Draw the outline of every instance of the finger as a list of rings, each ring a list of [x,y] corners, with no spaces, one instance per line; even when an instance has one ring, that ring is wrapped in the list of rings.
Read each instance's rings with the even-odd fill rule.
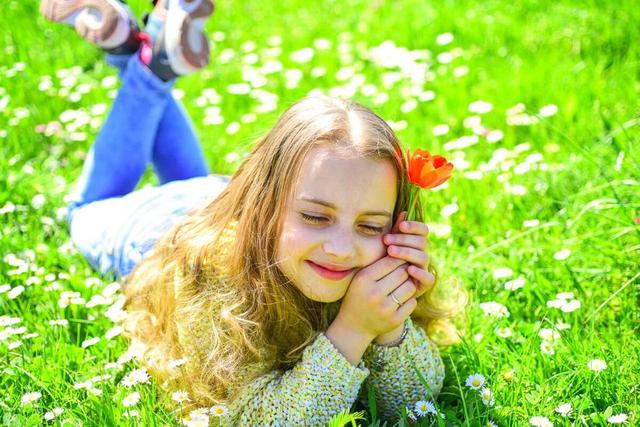
[[[389,296],[393,302],[392,294],[401,303],[407,302],[410,298],[414,297],[417,290],[416,286],[411,279],[407,279],[399,286],[389,294]]]
[[[385,277],[377,281],[377,289],[380,294],[385,297],[395,290],[405,282],[409,280],[409,275],[407,271],[407,267],[406,263],[405,263],[389,274]]]
[[[390,232],[396,234],[401,232],[400,229],[400,225],[404,220],[406,217],[407,211],[402,211],[399,215],[395,223]]]
[[[408,273],[412,279],[415,279],[414,283],[416,283],[417,290],[414,296],[417,298],[433,287],[435,280],[435,276],[430,272],[426,270],[412,265],[407,269]]]
[[[427,245],[427,241],[425,236],[409,234],[387,234],[384,238],[384,243],[388,245],[394,245],[411,247],[417,249],[424,250]]]
[[[399,228],[401,232],[411,234],[415,234],[420,235],[427,236],[429,232],[428,226],[422,222],[416,221],[403,221],[399,224]]]
[[[384,278],[399,267],[407,263],[405,262],[407,261],[389,256],[385,256],[369,266],[365,268],[364,274],[370,279],[374,281],[378,281]]]
[[[412,298],[400,306],[394,315],[396,321],[400,324],[414,311],[417,305],[416,298]]]
[[[404,260],[413,264],[421,268],[426,266],[429,260],[427,253],[423,250],[417,249],[401,246],[392,245],[387,247],[387,253],[392,257]]]

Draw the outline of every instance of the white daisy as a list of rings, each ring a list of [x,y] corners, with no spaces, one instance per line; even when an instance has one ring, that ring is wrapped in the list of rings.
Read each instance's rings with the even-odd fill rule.
[[[547,355],[551,355],[555,354],[555,350],[553,346],[553,343],[549,341],[543,340],[540,345],[540,349],[541,353]]]
[[[182,358],[173,360],[169,362],[169,367],[171,368],[175,368],[183,365],[188,362],[189,358],[188,357],[184,357]]]
[[[590,361],[589,361],[587,365],[589,369],[594,370],[592,371],[598,372],[602,371],[607,368],[607,364],[604,360],[598,359],[594,359]]]
[[[561,261],[565,260],[571,255],[571,251],[570,250],[565,248],[557,252],[555,252],[553,256],[555,260]]]
[[[454,214],[459,211],[459,206],[458,204],[454,202],[454,203],[446,205],[441,209],[441,216],[446,217],[448,217]]]
[[[209,410],[209,413],[214,416],[218,416],[217,417],[226,415],[227,414],[229,410],[228,409],[225,405],[220,404],[212,406]]]
[[[507,338],[511,336],[512,334],[512,330],[508,327],[497,327],[495,331],[496,335],[497,335],[502,338]]]
[[[496,423],[493,421],[492,420],[488,420],[486,426],[487,427],[498,427]]]
[[[20,285],[18,285],[9,291],[7,295],[9,299],[14,299],[18,297],[19,295],[23,293],[25,289],[24,286]]]
[[[123,331],[123,327],[118,325],[108,330],[105,335],[106,339],[109,340],[113,339],[115,336],[120,335]]]
[[[482,100],[478,100],[473,102],[469,104],[468,109],[471,113],[479,114],[483,114],[487,113],[491,111],[493,107],[491,103]]]
[[[620,424],[625,423],[628,419],[628,415],[624,413],[614,415],[608,418],[607,417],[607,422],[611,424]]]
[[[567,300],[574,299],[574,293],[572,292],[561,292],[556,295],[556,298],[562,300]]]
[[[485,382],[485,377],[480,374],[473,374],[466,379],[465,385],[475,390],[479,390],[484,386]]]
[[[292,61],[299,63],[306,63],[310,61],[314,57],[315,53],[314,49],[307,47],[291,53],[289,56]]]
[[[436,43],[439,45],[443,46],[451,43],[454,39],[454,37],[452,33],[448,32],[447,33],[443,33],[438,35],[436,38]]]
[[[51,411],[49,411],[44,414],[44,418],[46,421],[50,421],[54,419],[58,416],[63,412],[63,408],[62,408],[59,407],[55,408]]]
[[[183,424],[188,427],[208,427],[209,423],[209,419],[208,415],[204,414],[201,414],[193,416],[186,420],[183,420]]]
[[[330,48],[331,46],[331,41],[325,38],[319,38],[314,40],[313,44],[316,49],[321,50],[326,50]]]
[[[99,337],[95,337],[83,341],[81,345],[82,348],[86,348],[90,346],[94,345],[99,342],[101,338]]]
[[[556,341],[561,338],[560,337],[560,333],[555,330],[547,328],[542,328],[539,332],[539,337],[546,341],[552,341],[550,342]]]
[[[546,417],[540,416],[535,416],[531,418],[530,419],[530,424],[537,427],[553,427],[553,423]]]
[[[558,112],[558,108],[557,106],[553,104],[549,104],[542,107],[539,111],[539,115],[543,117],[549,117],[554,115]]]
[[[37,400],[41,398],[42,394],[39,392],[32,392],[24,394],[21,398],[21,406],[24,406]]]
[[[139,392],[133,392],[125,397],[122,401],[122,405],[125,407],[128,407],[136,405],[139,401],[140,400],[140,396]]]
[[[93,386],[92,382],[89,380],[83,382],[77,383],[73,385],[74,389],[78,390],[84,388],[85,389],[89,388]]]
[[[562,321],[558,321],[555,326],[556,329],[560,331],[563,330],[570,329],[571,327],[571,325],[563,322]]]
[[[209,409],[207,408],[198,408],[190,412],[189,417],[193,419],[194,418],[203,415],[208,415],[209,413]]]
[[[17,340],[10,343],[8,343],[8,349],[11,350],[15,349],[19,347],[23,344],[23,342],[19,340]]]
[[[129,388],[130,388],[136,385],[137,383],[136,379],[130,374],[126,374],[121,381],[121,384],[126,387]]]
[[[416,412],[418,416],[425,416],[430,413],[432,414],[436,414],[436,412],[435,407],[433,403],[434,402],[421,400],[416,402],[415,407],[415,412]]]
[[[573,299],[575,300],[568,301],[566,302],[560,307],[561,311],[567,313],[572,312],[580,308],[581,304],[579,300]]]
[[[100,396],[103,394],[103,390],[99,388],[93,387],[87,388],[87,390],[90,394],[92,394],[96,396]]]
[[[511,370],[506,371],[503,373],[502,374],[503,379],[508,382],[510,382],[514,380],[515,369],[511,369]]]
[[[555,410],[555,412],[559,413],[561,416],[566,417],[568,416],[572,409],[572,407],[570,403],[566,403],[558,406]]]
[[[489,406],[494,406],[495,402],[492,391],[488,388],[484,387],[480,392],[480,396],[484,405]]]
[[[432,132],[434,136],[441,136],[445,135],[449,133],[450,127],[446,124],[441,124],[437,125],[432,128]]]
[[[172,393],[172,400],[178,403],[182,403],[190,400],[187,392],[183,390],[179,390]]]
[[[518,278],[505,282],[504,287],[505,289],[510,291],[514,291],[523,287],[524,287],[525,283],[525,279],[522,277],[518,277]]]
[[[513,275],[513,270],[507,267],[500,267],[502,268],[495,269],[493,272],[493,278],[497,280],[510,277]]]
[[[145,368],[140,368],[130,372],[130,374],[135,380],[137,384],[148,384],[150,380],[150,377]]]
[[[480,307],[483,311],[485,316],[495,317],[497,318],[510,317],[510,314],[507,308],[503,305],[497,302],[489,301],[490,302],[480,303]]]
[[[498,129],[494,129],[489,131],[486,135],[487,142],[493,144],[500,141],[504,138],[504,132]]]

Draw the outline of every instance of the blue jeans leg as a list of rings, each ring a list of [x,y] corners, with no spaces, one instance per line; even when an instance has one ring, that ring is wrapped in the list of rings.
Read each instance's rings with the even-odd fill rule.
[[[86,158],[81,175],[77,183],[75,197],[70,207],[70,215],[75,207],[96,201],[127,194],[135,188],[146,168],[152,156],[154,140],[167,103],[171,96],[172,81],[164,82],[155,76],[139,59],[137,55],[129,57],[127,69],[123,74],[122,84],[110,111]]]
[[[166,102],[165,110],[158,126],[153,144],[151,162],[160,184],[173,181],[208,175],[209,171],[200,143],[187,114],[182,104],[172,96]],[[126,72],[129,55],[107,55],[107,62],[118,69],[121,76]]]
[[[68,220],[72,239],[76,246],[98,272],[106,275],[113,273],[117,278],[126,275],[153,244],[159,235],[181,216],[198,204],[200,199],[218,194],[223,180],[207,177],[208,171],[200,146],[184,109],[176,102],[171,93],[173,82],[163,82],[142,64],[137,55],[107,57],[108,61],[119,69],[122,85],[104,124],[89,152],[79,179],[75,196],[69,207]],[[159,187],[133,191],[150,162],[158,174],[162,184],[175,181]]]
[[[152,158],[152,164],[155,172],[161,185],[171,181],[182,180],[197,177],[208,176],[209,170],[201,146],[184,108],[178,101],[171,97],[167,103],[157,131],[153,147]]]

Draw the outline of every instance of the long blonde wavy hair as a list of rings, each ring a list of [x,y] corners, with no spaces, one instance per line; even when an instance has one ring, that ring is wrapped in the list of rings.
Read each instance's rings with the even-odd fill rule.
[[[368,158],[387,159],[393,164],[397,173],[397,196],[393,221],[408,207],[409,186],[403,152],[394,133],[384,120],[367,108],[355,102],[325,97],[309,97],[301,100],[286,110],[271,130],[259,140],[232,177],[227,187],[211,202],[194,210],[157,242],[152,253],[138,264],[124,282],[125,306],[128,316],[124,321],[125,333],[142,352],[142,362],[163,386],[172,389],[180,388],[189,392],[192,405],[203,406],[227,402],[233,399],[242,386],[271,370],[288,370],[301,359],[302,351],[333,321],[341,302],[323,303],[307,299],[280,271],[276,262],[276,247],[286,202],[306,154],[317,144],[330,144]],[[428,292],[418,299],[418,305],[411,317],[441,344],[450,344],[457,330],[443,322],[457,314],[466,303],[463,290],[451,298],[450,282],[446,290]],[[176,368],[174,360],[189,357],[186,365]],[[352,125],[358,125],[359,137],[354,141]],[[418,206],[416,220],[423,221],[422,209]]]

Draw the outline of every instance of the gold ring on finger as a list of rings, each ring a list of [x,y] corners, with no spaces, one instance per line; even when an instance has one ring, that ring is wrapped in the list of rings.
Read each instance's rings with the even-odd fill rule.
[[[398,304],[399,308],[402,304],[395,296],[392,292],[391,296],[390,294],[391,298]]]

